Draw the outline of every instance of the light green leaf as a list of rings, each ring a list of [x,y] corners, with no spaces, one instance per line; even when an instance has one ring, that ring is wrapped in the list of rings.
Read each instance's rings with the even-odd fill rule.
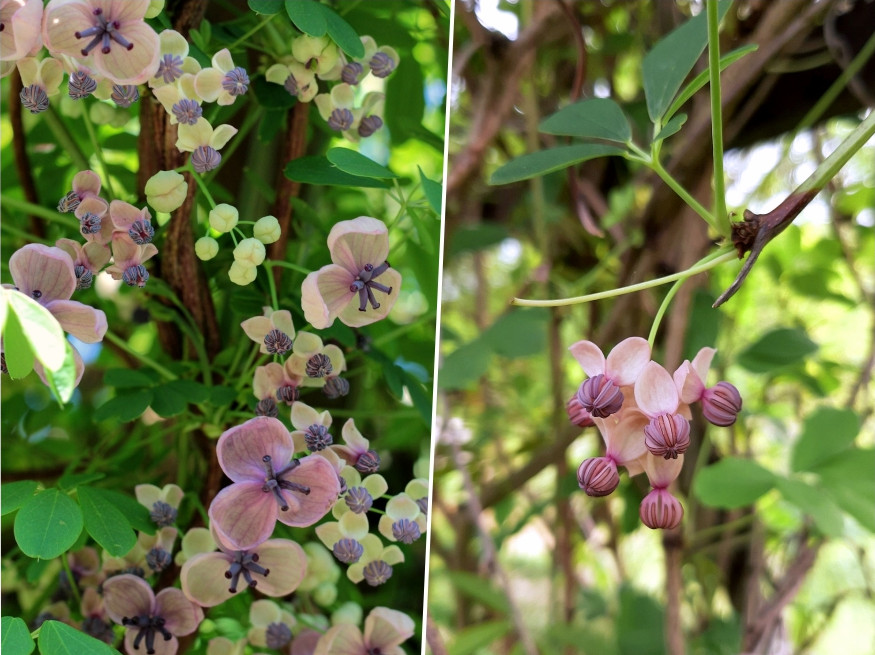
[[[68,496],[57,489],[53,488],[44,491],[27,500],[20,508],[14,522],[14,533],[17,544],[26,555],[33,558],[48,559],[60,556],[76,542],[83,528],[83,517],[79,506]]]
[[[398,176],[385,167],[370,159],[358,152],[348,148],[336,147],[328,150],[327,155],[327,159],[339,169],[344,172],[357,176],[382,179],[398,178]]]
[[[66,341],[63,330],[57,320],[46,308],[22,293],[6,290],[10,314],[14,313],[17,317],[32,351],[47,370],[57,371],[64,365],[66,354]]]
[[[156,533],[156,526],[150,517],[149,509],[139,503],[135,498],[114,490],[91,487],[89,493],[94,497],[99,498],[101,502],[113,505],[125,518],[126,522],[130,524],[134,530],[151,534]]]
[[[805,514],[811,517],[820,531],[828,537],[840,537],[843,532],[843,522],[840,508],[836,504],[824,490],[816,488],[800,480],[776,477],[777,488],[785,499],[797,507]]]
[[[126,517],[110,502],[90,487],[80,486],[77,491],[84,520],[85,527],[91,537],[112,556],[117,557],[124,556],[136,543],[136,535]]]
[[[94,416],[96,420],[100,421],[112,418],[127,422],[137,419],[149,406],[153,399],[153,391],[149,389],[142,389],[137,391],[117,396],[111,399],[99,407],[95,412]]]
[[[7,655],[28,655],[33,652],[35,645],[26,623],[21,618],[9,616],[3,616],[0,620],[0,632],[2,632],[2,639],[0,639],[0,650]]]
[[[687,114],[681,113],[671,118],[653,140],[656,141],[663,140],[673,135],[679,131],[688,118]]]
[[[335,186],[365,187],[372,188],[387,188],[387,183],[375,178],[356,176],[345,172],[336,167],[324,157],[318,156],[307,156],[294,159],[287,164],[284,170],[285,176],[291,180],[307,184]]]
[[[486,372],[492,352],[484,341],[477,339],[462,346],[448,355],[444,360],[439,372],[438,381],[439,387],[445,389],[457,389],[466,387],[478,379]]]
[[[431,207],[439,217],[441,215],[442,205],[442,198],[443,192],[441,183],[432,180],[425,175],[420,167],[418,167],[420,178],[424,193]]]
[[[119,655],[118,651],[104,643],[62,622],[51,620],[43,623],[40,630],[39,639],[39,646],[41,655],[81,655],[85,654],[92,655]]]
[[[324,13],[322,12],[320,3],[312,0],[285,0],[285,7],[288,15],[294,25],[300,30],[306,34],[311,36],[320,37],[326,34],[328,28]]]
[[[497,640],[510,633],[513,629],[512,625],[508,619],[482,622],[458,631],[453,640],[448,646],[449,655],[472,655],[485,648]]]
[[[597,138],[624,143],[631,141],[631,130],[628,120],[620,107],[615,101],[605,98],[592,98],[577,102],[562,109],[543,120],[538,127],[539,131],[550,134],[587,138]]]
[[[24,480],[7,483],[0,486],[0,515],[5,515],[14,511],[21,507],[24,503],[32,497],[38,486],[38,482],[31,480]]]
[[[33,370],[34,356],[24,332],[23,327],[14,310],[8,313],[2,335],[4,356],[8,372],[12,379],[19,379],[25,377]]]
[[[817,350],[817,344],[810,340],[804,330],[792,328],[778,328],[766,334],[753,344],[739,354],[737,362],[747,370],[758,373],[770,372],[801,361],[808,355]]]
[[[596,158],[606,156],[619,156],[625,154],[626,150],[615,146],[604,144],[578,144],[558,147],[526,154],[512,160],[494,172],[489,183],[493,185],[505,184],[544,175]]]
[[[751,504],[774,487],[776,483],[776,476],[752,460],[733,457],[728,457],[701,470],[696,477],[693,488],[694,492],[703,504],[714,507],[729,508],[743,507]]]
[[[818,409],[806,417],[802,433],[793,450],[791,462],[792,470],[797,471],[809,470],[852,445],[860,429],[859,417],[853,410],[824,407]]]
[[[549,314],[544,311],[525,309],[521,310],[517,309],[501,316],[483,334],[481,341],[489,344],[492,349],[497,353],[511,358],[528,356],[542,352],[546,347],[546,328]]]
[[[76,387],[77,381],[76,361],[72,345],[65,339],[65,358],[63,366],[57,371],[53,371],[44,368],[44,374],[51,388],[60,402],[65,403],[69,401]]]

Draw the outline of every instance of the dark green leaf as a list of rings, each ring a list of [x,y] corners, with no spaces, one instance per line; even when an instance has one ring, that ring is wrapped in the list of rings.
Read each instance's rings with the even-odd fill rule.
[[[21,507],[15,518],[14,529],[15,539],[22,552],[32,558],[51,559],[60,556],[75,543],[83,527],[83,518],[79,506],[65,494],[52,487],[28,499]]]
[[[252,78],[252,88],[256,99],[261,106],[267,109],[281,110],[285,110],[295,105],[298,100],[288,92],[283,85],[281,85],[267,81],[263,75],[257,75]],[[282,128],[285,122],[283,113],[281,119],[273,121],[278,125],[278,129]]]
[[[359,36],[349,23],[328,6],[319,3],[326,25],[328,34],[331,38],[338,46],[342,50],[352,58],[362,58],[365,54],[364,46]]]
[[[33,652],[35,645],[26,623],[21,618],[9,616],[3,616],[0,620],[0,632],[2,632],[2,639],[0,639],[0,649],[8,655],[28,655]]]
[[[407,375],[405,381],[406,387],[411,397],[412,402],[419,413],[425,425],[430,425],[432,421],[432,393],[426,393],[426,387],[411,376]]]
[[[603,144],[578,144],[558,147],[526,154],[512,160],[495,171],[492,176],[489,183],[495,185],[505,184],[540,176],[556,171],[596,158],[606,156],[618,156],[624,154],[625,150],[616,146]]]
[[[138,391],[114,397],[99,407],[95,412],[94,416],[96,420],[118,419],[124,422],[129,422],[139,417],[149,406],[153,399],[153,393],[151,389],[143,389]]]
[[[768,372],[802,361],[806,356],[817,350],[818,346],[810,340],[803,330],[791,328],[778,328],[764,335],[756,342],[740,353],[737,360],[740,365],[750,371],[759,373]]]
[[[132,497],[116,491],[102,488],[89,488],[90,495],[98,499],[101,503],[113,505],[124,517],[127,523],[135,530],[149,534],[155,534],[156,527],[149,514],[149,510]]]
[[[783,497],[813,519],[818,529],[825,535],[829,537],[840,537],[843,532],[843,522],[840,509],[824,490],[816,488],[800,480],[789,479],[778,476],[776,480],[776,485]]]
[[[631,130],[628,120],[619,105],[611,99],[603,98],[592,98],[577,102],[562,109],[543,120],[539,126],[539,131],[550,134],[587,138],[597,138],[624,143],[631,141]]]
[[[272,15],[280,12],[283,7],[282,0],[247,0],[247,3],[250,9],[259,14],[268,15]]]
[[[25,377],[33,370],[34,360],[34,355],[26,338],[21,324],[14,310],[10,307],[3,330],[4,356],[7,368],[12,379],[19,379]]]
[[[260,121],[258,129],[258,140],[264,143],[272,142],[278,135],[284,127],[286,116],[286,109],[270,109],[265,112]]]
[[[377,179],[352,175],[344,172],[331,164],[327,158],[319,156],[307,156],[294,159],[287,164],[284,170],[285,176],[291,180],[307,184],[337,186],[365,187],[374,188],[387,188],[387,183]]]
[[[151,376],[141,370],[116,368],[107,370],[104,375],[104,385],[111,386],[117,388],[139,388],[152,386],[155,381]]]
[[[463,629],[457,632],[454,638],[448,645],[448,651],[450,655],[472,655],[480,651],[499,639],[512,632],[513,628],[510,620],[504,620],[486,621]]]
[[[211,388],[209,402],[214,405],[220,406],[224,406],[228,405],[235,400],[238,394],[234,388],[226,386],[217,386]]]
[[[420,178],[424,193],[430,205],[436,214],[440,215],[442,207],[442,196],[443,192],[441,184],[428,178],[422,171],[421,167],[417,167],[420,174]]]
[[[746,506],[751,504],[775,486],[776,476],[752,460],[733,457],[728,457],[701,470],[695,478],[694,492],[703,504],[714,507],[733,508]]]
[[[439,387],[445,389],[456,389],[465,388],[478,379],[486,372],[491,355],[491,350],[479,338],[462,346],[448,355],[441,366],[438,378]]]
[[[112,556],[120,557],[126,554],[136,543],[136,535],[126,517],[110,502],[103,495],[93,493],[93,488],[83,486],[78,488],[78,495],[86,529],[91,537]]]
[[[496,352],[507,357],[524,357],[539,353],[546,348],[546,326],[549,314],[543,311],[527,309],[511,311],[503,315],[491,326],[486,330],[481,340],[489,343],[491,348]]]
[[[45,655],[82,655],[86,653],[90,655],[119,655],[118,651],[104,643],[60,621],[50,620],[43,623],[40,630],[39,639],[40,654]]]
[[[168,385],[163,385],[154,388],[152,400],[150,404],[153,410],[161,417],[166,418],[178,415],[184,412],[186,408],[186,398]]]
[[[207,387],[200,383],[192,380],[182,379],[176,379],[162,385],[183,397],[187,402],[196,404],[205,402],[209,399],[210,391]]]
[[[852,445],[860,429],[859,417],[852,410],[822,407],[806,417],[802,433],[794,448],[791,461],[792,470],[797,471],[810,470],[815,466]]]
[[[38,482],[30,480],[24,480],[7,483],[0,486],[0,515],[5,515],[14,511],[21,507],[24,503],[32,497],[38,486]]]
[[[481,223],[471,227],[462,227],[456,230],[450,243],[449,254],[452,257],[464,252],[480,250],[493,246],[510,237],[510,235],[504,226],[493,223]]]
[[[320,3],[312,0],[285,0],[285,7],[289,17],[294,25],[302,32],[311,36],[319,37],[326,34],[328,28],[324,13],[322,12]]]
[[[412,138],[428,141],[428,131],[421,126],[425,111],[424,82],[422,68],[413,62],[402,59],[398,67],[387,80],[386,87],[386,95],[383,118],[391,136],[391,145],[398,146]],[[439,152],[443,152],[442,142]]]
[[[394,178],[398,178],[398,176],[385,167],[366,157],[357,151],[348,148],[336,147],[328,150],[327,155],[327,159],[339,169],[344,172],[357,176],[382,179]]]
[[[673,116],[656,136],[653,141],[657,141],[665,139],[673,135],[679,131],[688,118],[687,114],[683,113]]]
[[[84,473],[80,474],[67,474],[61,477],[58,481],[59,488],[64,491],[71,491],[80,485],[88,484],[92,482],[100,480],[104,478],[106,474],[100,473]]]
[[[663,655],[664,651],[663,629],[664,621],[664,613],[660,604],[653,598],[634,589],[625,584],[620,590],[619,598],[620,604],[620,611],[617,620],[616,632],[618,640],[618,652],[622,655]]]

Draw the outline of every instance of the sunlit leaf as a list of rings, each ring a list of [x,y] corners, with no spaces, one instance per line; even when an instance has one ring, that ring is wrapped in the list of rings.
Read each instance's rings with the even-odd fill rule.
[[[836,504],[823,490],[812,486],[800,480],[789,479],[778,476],[776,480],[776,486],[784,498],[798,508],[806,515],[811,517],[820,531],[828,537],[840,537],[843,532],[843,522],[841,512]]]
[[[776,476],[752,460],[734,457],[728,457],[699,471],[694,482],[693,491],[703,504],[714,507],[733,508],[746,506],[751,504],[774,487],[776,483]]]
[[[35,643],[30,635],[30,631],[23,619],[17,617],[3,616],[0,620],[0,632],[2,632],[2,638],[0,638],[0,650],[10,655],[28,655],[35,649]]]
[[[747,370],[758,373],[770,372],[801,361],[808,355],[816,351],[818,347],[816,343],[810,340],[803,330],[795,328],[778,328],[767,333],[738,355],[737,362]]]
[[[30,557],[48,559],[57,557],[66,551],[76,542],[83,528],[83,517],[79,506],[68,496],[57,489],[53,488],[44,491],[28,499],[20,508],[15,518],[14,529],[15,539],[22,552]]]
[[[81,655],[85,653],[89,655],[118,655],[118,651],[103,642],[79,630],[59,621],[49,620],[42,624],[39,636],[39,646],[41,655]]]
[[[441,184],[428,178],[418,165],[418,168],[423,191],[432,209],[439,215],[441,214],[443,189]]]
[[[388,186],[386,182],[374,178],[352,175],[341,170],[328,161],[327,157],[315,156],[308,156],[294,159],[287,164],[284,170],[285,176],[294,181],[317,185],[384,188]]]
[[[623,155],[626,151],[620,147],[604,144],[578,144],[558,147],[526,154],[512,160],[495,171],[490,180],[490,184],[495,185],[506,184],[548,174],[598,157]]]
[[[631,130],[628,120],[620,107],[615,101],[605,98],[592,98],[577,102],[562,109],[543,120],[538,127],[539,131],[549,134],[588,138],[597,138],[624,143],[631,140]]]
[[[853,410],[822,407],[806,417],[802,433],[794,448],[791,460],[792,470],[797,471],[808,470],[850,446],[854,441],[860,429],[859,417]]]

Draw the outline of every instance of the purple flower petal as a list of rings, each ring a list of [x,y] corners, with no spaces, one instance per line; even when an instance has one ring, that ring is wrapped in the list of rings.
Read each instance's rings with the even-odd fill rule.
[[[103,583],[104,604],[107,615],[115,622],[121,624],[124,617],[132,617],[142,614],[154,614],[155,608],[155,597],[151,588],[146,581],[139,577],[129,574],[124,574],[111,577]]]
[[[105,313],[77,301],[67,300],[57,300],[46,303],[46,307],[58,321],[63,329],[85,343],[96,343],[102,340],[107,330],[107,321]]]
[[[344,268],[354,276],[358,274],[364,265],[370,263],[376,266],[386,260],[389,252],[388,230],[383,222],[371,217],[362,216],[352,220],[341,221],[333,226],[328,236],[328,246],[331,254],[332,262]]]
[[[59,248],[46,246],[41,244],[28,244],[12,254],[9,260],[9,268],[15,285],[20,291],[44,304],[53,300],[66,300],[71,297],[76,287],[76,279],[72,260],[68,254]]]
[[[323,517],[331,508],[337,500],[340,490],[340,486],[336,471],[329,461],[320,455],[310,455],[300,459],[300,465],[292,471],[282,476],[286,480],[309,487],[310,491],[308,495],[293,492],[286,495],[289,500],[289,511],[278,511],[277,518],[284,524],[295,527],[304,527],[312,525]]]
[[[177,636],[183,636],[194,632],[204,617],[203,612],[200,607],[189,600],[179,588],[165,588],[156,595],[156,614],[165,620],[165,627],[168,631]]]
[[[172,636],[170,640],[164,640],[162,636],[158,634],[154,642],[154,651],[155,655],[176,655],[179,645],[176,637]],[[129,627],[125,633],[125,652],[138,655],[147,653],[144,643],[141,641],[138,648],[134,648],[134,643],[139,631],[138,629]]]
[[[257,481],[261,484],[265,480],[264,456],[270,456],[275,468],[280,469],[290,461],[294,453],[294,446],[290,433],[279,419],[267,417],[256,417],[226,431],[220,437],[217,444],[217,455],[220,466],[227,476],[235,483]]]
[[[255,549],[259,557],[258,564],[270,571],[269,575],[258,579],[257,590],[267,596],[280,597],[290,594],[299,586],[306,574],[307,568],[307,557],[301,546],[292,541],[284,539],[270,539]]]
[[[263,482],[252,482],[234,483],[219,492],[211,504],[208,512],[214,528],[222,539],[238,550],[248,550],[267,540],[273,532],[279,511],[277,501],[273,494],[264,492],[262,488]]]

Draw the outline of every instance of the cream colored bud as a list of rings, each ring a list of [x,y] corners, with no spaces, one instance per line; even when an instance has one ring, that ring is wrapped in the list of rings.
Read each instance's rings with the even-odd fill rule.
[[[147,198],[147,202],[154,210],[162,212],[171,212],[180,207],[185,200],[188,190],[188,185],[183,175],[175,171],[159,171],[148,180],[145,186],[145,191]]]
[[[204,261],[207,261],[213,258],[217,255],[219,249],[219,245],[215,238],[204,236],[197,240],[195,244],[195,251],[198,258]]]
[[[159,15],[164,8],[165,4],[165,0],[150,0],[149,6],[144,16],[145,19],[153,18]]]
[[[239,217],[238,209],[228,204],[223,203],[218,205],[209,212],[209,224],[215,230],[222,233],[230,232],[237,224]]]
[[[234,261],[229,270],[229,277],[233,283],[244,286],[249,284],[255,280],[257,275],[257,267],[253,265],[249,265],[238,261]]]
[[[272,214],[259,219],[254,225],[253,234],[254,238],[265,244],[270,244],[276,242],[281,237],[281,229],[278,221]]]
[[[325,607],[331,605],[336,601],[338,593],[336,585],[329,582],[323,582],[314,589],[311,595],[316,604]]]
[[[266,253],[265,248],[263,243],[257,239],[253,238],[242,239],[233,252],[235,261],[248,266],[258,266],[264,261]]]

